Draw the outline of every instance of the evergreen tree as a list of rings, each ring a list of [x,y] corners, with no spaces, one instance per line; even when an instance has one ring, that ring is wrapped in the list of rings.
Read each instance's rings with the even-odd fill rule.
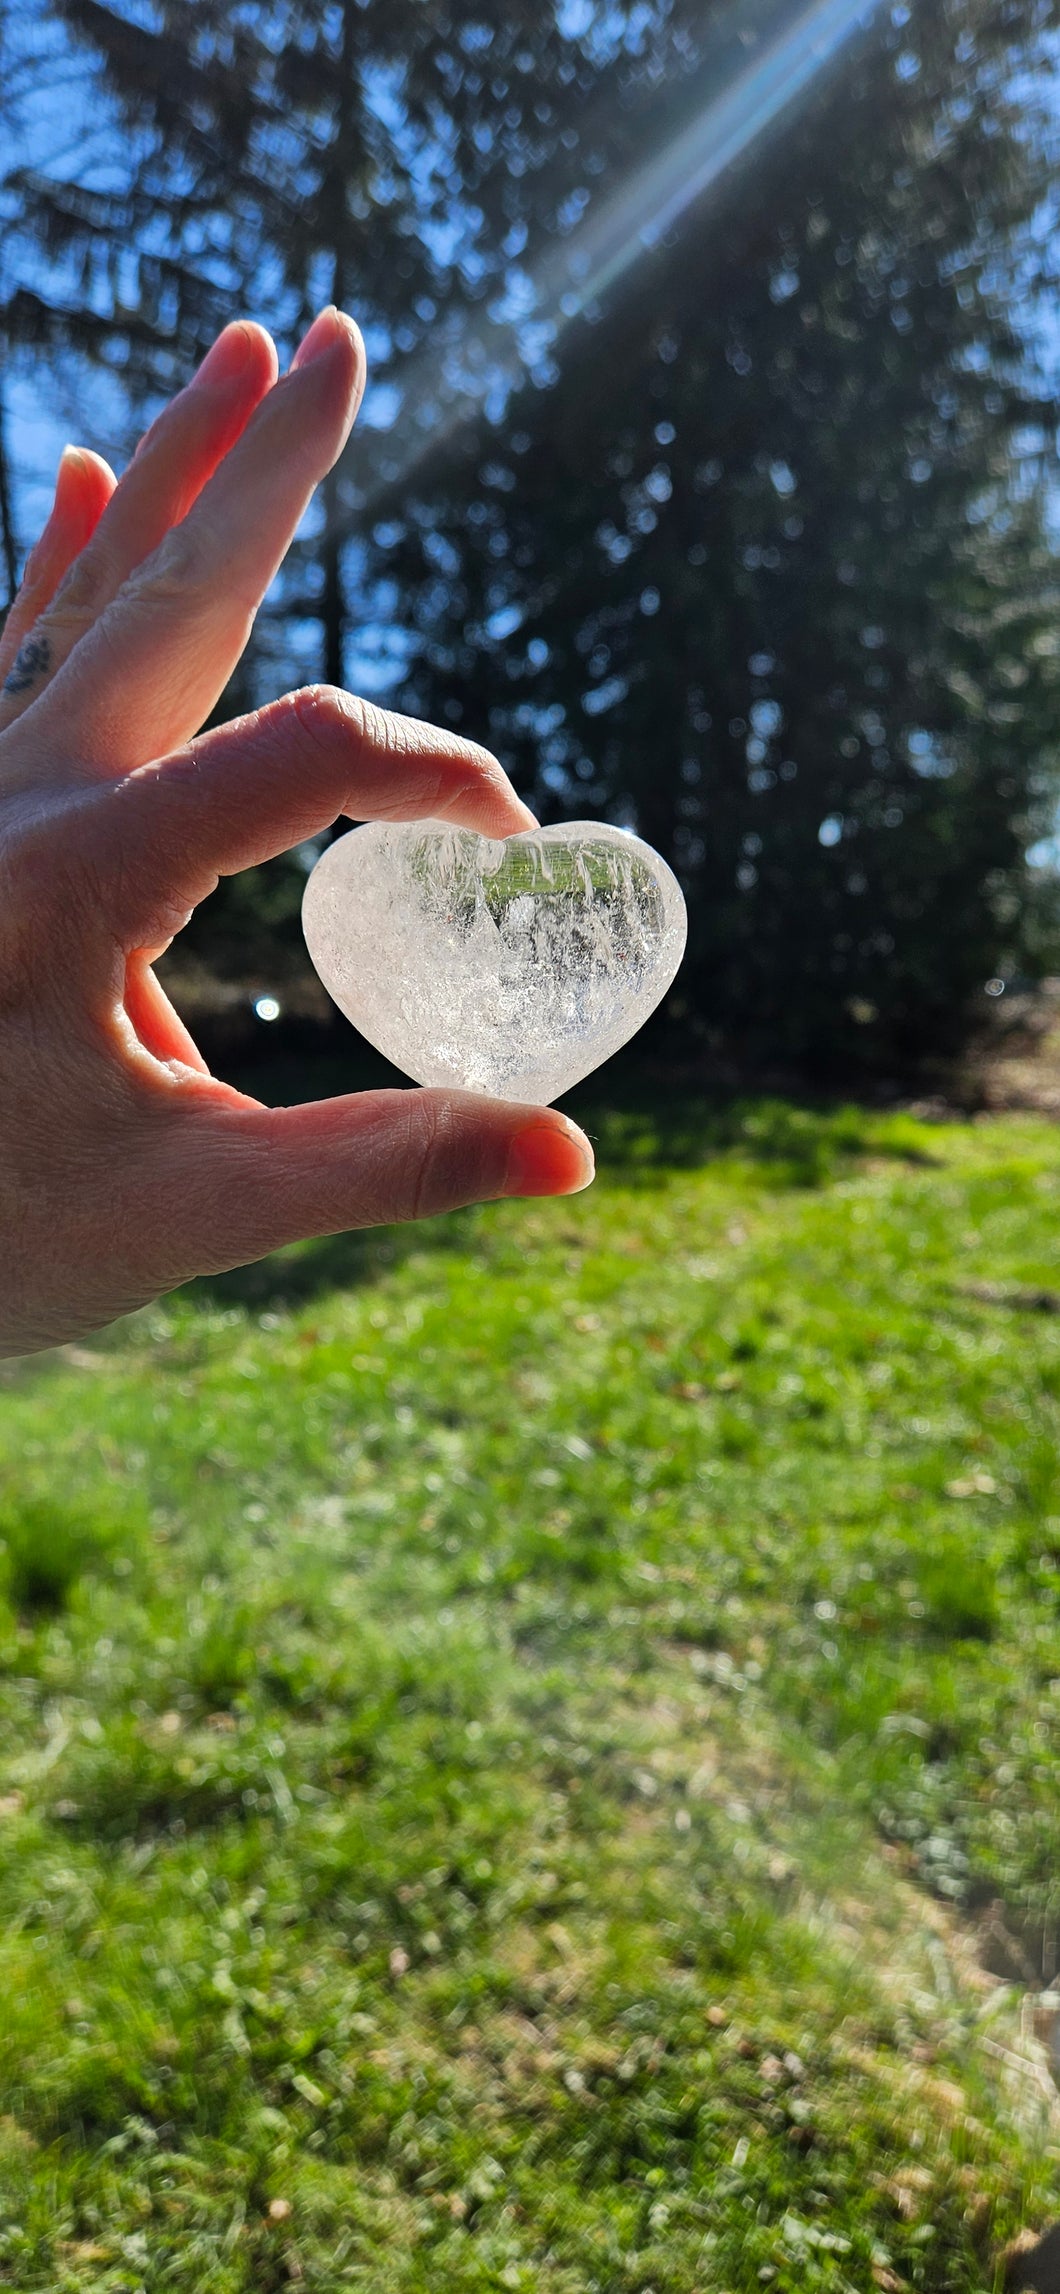
[[[1043,485],[1054,418],[1012,314],[1041,281],[1046,257],[1033,232],[1043,186],[1042,148],[1015,79],[1055,14],[1031,0],[924,0],[890,10],[799,119],[633,272],[621,297],[571,334],[550,387],[520,392],[499,432],[468,437],[459,463],[388,533],[398,585],[413,596],[420,647],[406,689],[412,705],[490,735],[549,814],[605,813],[634,823],[676,866],[690,898],[691,954],[671,1007],[692,1037],[835,1065],[893,1063],[960,1037],[988,975],[1027,960],[1027,841],[1056,800],[1056,574],[1043,534]]]
[[[219,0],[161,0],[151,14],[94,0],[52,0],[51,15],[81,58],[118,133],[110,139],[106,189],[41,166],[16,170],[7,183],[23,234],[50,265],[51,285],[78,282],[74,296],[50,296],[49,339],[119,362],[138,401],[174,385],[234,308],[264,316],[287,349],[325,298],[355,310],[369,338],[378,377],[404,365],[428,338],[467,341],[460,314],[484,296],[491,272],[504,268],[508,184],[525,166],[526,123],[546,55],[571,116],[583,94],[569,53],[581,54],[529,0],[513,0],[502,27],[489,29],[463,0],[452,10],[431,0],[337,0],[326,8],[295,0],[232,7]],[[358,498],[346,463],[324,488],[322,520],[310,548],[293,553],[272,619],[321,624],[317,673],[342,681],[352,566],[344,563],[344,542]],[[553,135],[548,198],[555,207],[577,179],[576,162]],[[14,299],[28,331],[45,329],[45,298],[23,288]],[[494,329],[487,323],[477,358],[488,369]],[[28,0],[8,0],[16,16],[28,15]]]
[[[622,286],[567,324],[558,282],[580,231],[799,10],[792,0],[748,0],[741,10],[670,0],[604,11],[513,0],[500,22],[462,0],[346,0],[327,8],[160,0],[149,16],[97,0],[54,0],[53,10],[125,139],[105,187],[38,168],[11,180],[23,227],[71,295],[37,299],[56,343],[123,365],[135,397],[167,384],[235,306],[260,311],[288,339],[326,294],[358,310],[397,417],[391,430],[361,428],[261,627],[268,680],[346,672],[352,593],[402,674],[403,702],[490,738],[548,813],[599,812],[635,823],[676,865],[691,899],[691,954],[671,1007],[688,1035],[818,1060],[890,1062],[955,1037],[985,976],[1049,941],[1029,903],[1024,848],[1054,796],[1055,584],[1041,514],[1052,418],[1012,312],[1030,309],[1045,263],[1032,231],[1043,182],[1041,135],[1025,92],[1030,64],[1057,25],[1055,0],[898,0],[766,145],[643,251]]]
[[[528,0],[514,0],[497,26],[464,0],[449,8],[433,0],[341,0],[325,10],[296,0],[232,8],[215,0],[161,0],[151,14],[94,0],[53,0],[49,17],[88,67],[103,115],[113,123],[105,185],[40,165],[14,170],[7,185],[35,273],[45,258],[49,295],[20,283],[7,306],[43,359],[75,351],[121,370],[137,409],[178,380],[235,308],[261,314],[288,350],[313,309],[327,296],[354,309],[368,336],[375,376],[403,398],[405,373],[429,376],[407,413],[426,432],[453,373],[489,377],[512,344],[510,330],[487,299],[530,234],[553,228],[580,184],[585,105],[598,77],[584,42]],[[370,602],[377,622],[394,604],[357,527],[363,498],[389,470],[387,441],[360,425],[351,450],[322,490],[322,517],[291,553],[226,706],[231,710],[297,676],[345,680],[351,591]],[[223,893],[195,929],[234,961],[255,909],[275,922],[275,888],[256,883]],[[300,883],[290,869],[281,905],[294,928]],[[16,15],[28,18],[28,0],[8,0]]]

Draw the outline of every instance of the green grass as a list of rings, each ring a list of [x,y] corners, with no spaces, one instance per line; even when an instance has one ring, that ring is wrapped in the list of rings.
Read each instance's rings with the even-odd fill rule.
[[[0,1405],[0,2284],[26,2290],[363,2288],[366,2294],[625,2294],[990,2289],[1003,2241],[1059,2211],[1060,2129],[1032,2067],[1019,2071],[1019,1989],[1051,1979],[1060,1899],[1060,1317],[1030,1303],[1057,1278],[1060,1170],[1055,1131],[1037,1119],[948,1126],[763,1102],[720,1111],[688,1104],[603,1119],[598,1188],[564,1205],[503,1205],[419,1229],[310,1246],[183,1294],[89,1348],[6,1371]]]

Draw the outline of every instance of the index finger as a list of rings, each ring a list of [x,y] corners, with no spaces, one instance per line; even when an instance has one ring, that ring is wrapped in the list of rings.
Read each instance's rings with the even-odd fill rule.
[[[317,319],[287,376],[274,386],[189,511],[134,573],[74,651],[26,720],[25,737],[90,775],[116,777],[169,750],[208,716],[245,647],[258,605],[283,557],[318,482],[341,452],[359,404],[365,377],[364,346],[353,322],[331,308]]]
[[[175,755],[144,767],[99,795],[79,824],[79,857],[115,902],[105,921],[128,948],[161,945],[183,926],[189,912],[226,876],[267,860],[329,827],[340,813],[361,820],[440,818],[500,840],[538,825],[494,756],[467,739],[415,719],[389,713],[332,688],[310,686],[246,718],[209,731]]]

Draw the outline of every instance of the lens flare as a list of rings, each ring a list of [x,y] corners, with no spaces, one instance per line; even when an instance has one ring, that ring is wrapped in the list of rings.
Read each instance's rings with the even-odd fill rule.
[[[874,16],[880,0],[815,0],[729,84],[713,93],[694,119],[649,159],[558,250],[550,249],[525,282],[519,312],[505,328],[466,329],[444,346],[435,340],[394,383],[401,396],[376,478],[361,499],[360,515],[405,485],[420,464],[436,454],[459,424],[488,405],[497,405],[526,373],[528,334],[553,353],[570,325],[612,292],[640,259],[658,245],[688,211],[791,110],[838,55],[850,36]]]
[[[701,113],[610,202],[595,223],[587,222],[581,245],[574,250],[581,283],[576,294],[579,310],[599,300],[647,250],[655,246],[692,206],[794,105],[836,55],[851,33],[875,11],[865,0],[814,0],[814,4],[727,88],[711,99]],[[567,285],[563,286],[562,315],[568,321],[577,314]]]

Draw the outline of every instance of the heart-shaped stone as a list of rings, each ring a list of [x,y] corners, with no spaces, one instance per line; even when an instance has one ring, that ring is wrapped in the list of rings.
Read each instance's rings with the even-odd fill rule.
[[[311,874],[304,897],[303,924],[310,955],[326,988],[349,1019],[388,1059],[422,1084],[460,1086],[502,1098],[547,1105],[609,1057],[639,1029],[665,993],[679,967],[686,941],[686,909],[676,878],[652,848],[633,836],[598,821],[569,823],[498,841],[429,821],[362,826],[328,847]]]

